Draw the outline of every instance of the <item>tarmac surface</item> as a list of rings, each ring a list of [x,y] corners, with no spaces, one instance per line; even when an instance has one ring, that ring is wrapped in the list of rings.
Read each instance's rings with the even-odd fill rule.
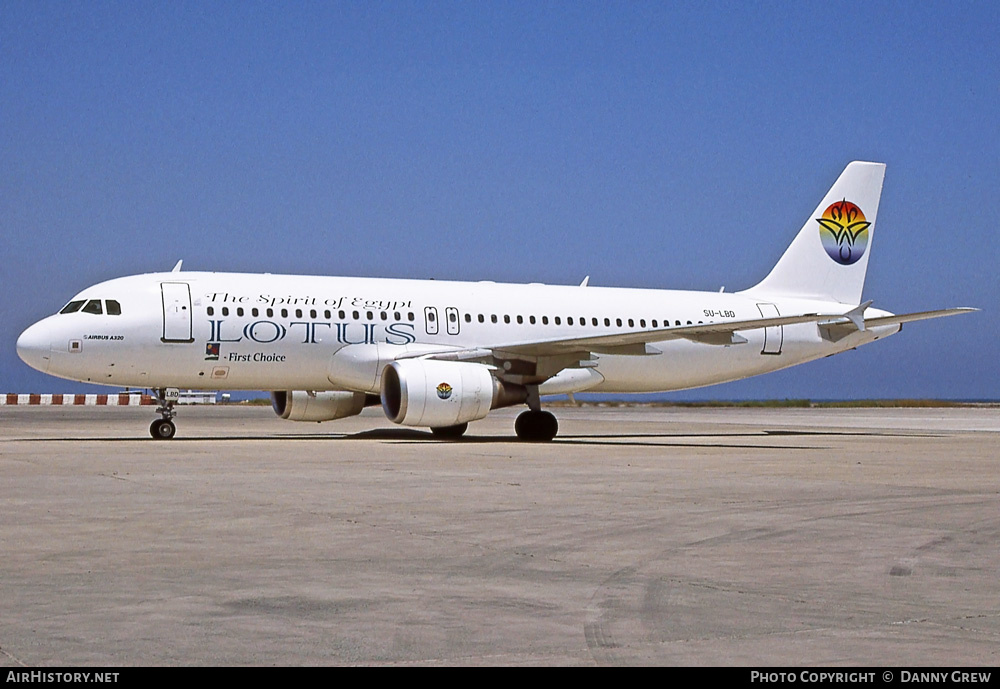
[[[321,424],[280,421],[267,407],[181,407],[175,441],[153,441],[147,436],[150,408],[0,407],[0,666],[254,665],[860,665],[864,666],[997,665],[1000,655],[1000,409],[812,409],[560,408],[560,436],[551,444],[518,444],[511,431],[516,410],[495,411],[459,442],[438,442],[422,431],[395,427],[373,408],[360,417]]]

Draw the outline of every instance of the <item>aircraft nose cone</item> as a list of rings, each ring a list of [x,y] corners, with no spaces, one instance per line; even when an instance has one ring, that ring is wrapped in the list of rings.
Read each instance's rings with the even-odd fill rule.
[[[46,372],[50,362],[51,354],[51,340],[46,331],[41,325],[36,323],[24,331],[17,339],[16,346],[18,356],[27,364],[38,371]]]

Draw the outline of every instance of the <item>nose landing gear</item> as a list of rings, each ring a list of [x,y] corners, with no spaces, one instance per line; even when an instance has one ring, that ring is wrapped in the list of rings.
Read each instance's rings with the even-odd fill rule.
[[[153,439],[162,440],[170,439],[174,437],[176,430],[175,425],[172,420],[165,418],[154,420],[151,424],[149,430]]]
[[[180,394],[176,388],[159,388],[154,390],[158,404],[156,411],[162,417],[153,421],[149,427],[149,431],[152,438],[158,440],[168,440],[174,438],[176,431],[176,426],[172,420],[175,415],[174,406]]]

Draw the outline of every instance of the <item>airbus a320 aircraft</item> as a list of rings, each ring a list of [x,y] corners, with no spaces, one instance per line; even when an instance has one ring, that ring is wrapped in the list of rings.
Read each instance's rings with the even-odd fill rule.
[[[519,439],[549,441],[557,435],[557,418],[540,408],[540,395],[580,392],[626,393],[680,390],[746,378],[849,350],[899,332],[903,323],[973,311],[964,307],[894,316],[861,301],[885,170],[883,163],[850,162],[766,278],[749,289],[735,293],[587,287],[509,284],[180,271],[130,276],[103,282],[79,292],[61,311],[30,326],[16,341],[19,357],[40,371],[76,381],[153,389],[160,404],[149,432],[156,439],[175,436],[174,409],[178,388],[271,391],[275,413],[293,421],[327,421],[359,414],[365,406],[380,404],[388,418],[398,424],[430,428],[436,436],[456,437],[495,408],[527,404],[514,425]]]

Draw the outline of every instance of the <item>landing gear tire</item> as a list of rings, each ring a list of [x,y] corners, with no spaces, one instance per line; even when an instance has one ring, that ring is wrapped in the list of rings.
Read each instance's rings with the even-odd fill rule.
[[[528,410],[520,414],[515,421],[515,432],[520,440],[535,442],[549,442],[558,434],[558,422],[555,416],[549,412]]]
[[[441,439],[456,439],[461,437],[466,431],[468,427],[468,423],[463,423],[455,425],[443,427],[432,427],[430,430],[435,437]]]
[[[168,440],[173,438],[176,432],[176,428],[173,422],[168,419],[156,419],[151,424],[149,428],[150,434],[154,440]]]

